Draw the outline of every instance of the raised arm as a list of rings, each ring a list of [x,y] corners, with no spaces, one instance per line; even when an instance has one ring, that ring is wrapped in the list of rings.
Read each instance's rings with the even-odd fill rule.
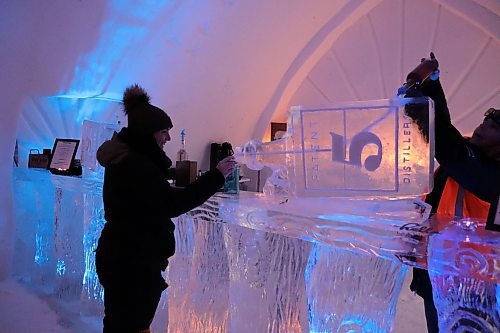
[[[430,97],[435,102],[435,156],[441,167],[454,179],[463,187],[482,199],[490,202],[494,199],[494,195],[498,190],[498,168],[494,163],[490,163],[483,153],[469,143],[468,139],[462,136],[462,135],[451,122],[450,114],[444,92],[439,79],[435,80],[427,80],[422,86],[422,93],[426,96]]]

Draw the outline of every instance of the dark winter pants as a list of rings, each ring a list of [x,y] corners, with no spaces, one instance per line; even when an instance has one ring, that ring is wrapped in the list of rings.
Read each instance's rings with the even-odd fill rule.
[[[424,302],[424,306],[428,333],[439,333],[438,319],[438,315],[434,303],[432,293],[432,286],[429,275],[427,270],[417,268],[413,268],[413,280],[409,288],[423,298]]]
[[[145,266],[128,264],[124,267],[110,266],[108,267],[100,265],[97,270],[100,281],[104,288],[104,297],[105,315],[103,321],[103,333],[125,332],[136,333],[149,328],[152,321],[163,290],[167,287],[159,269],[155,270]]]

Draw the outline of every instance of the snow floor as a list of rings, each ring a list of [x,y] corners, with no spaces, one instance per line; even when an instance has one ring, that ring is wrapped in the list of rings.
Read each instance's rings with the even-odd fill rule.
[[[93,317],[83,317],[76,311],[77,303],[63,303],[52,299],[48,296],[41,296],[27,290],[25,287],[12,278],[0,281],[0,333],[26,333],[30,332],[47,333],[93,333],[102,332],[101,319]],[[407,277],[398,301],[395,325],[395,333],[426,333],[425,319],[422,300],[410,291],[408,287],[411,280],[411,271]]]

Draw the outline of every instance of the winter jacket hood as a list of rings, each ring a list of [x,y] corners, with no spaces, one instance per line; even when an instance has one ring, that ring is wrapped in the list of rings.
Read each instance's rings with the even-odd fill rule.
[[[105,142],[100,146],[97,152],[97,160],[104,168],[118,164],[131,153],[136,153],[145,156],[158,166],[165,175],[168,175],[168,170],[172,165],[172,161],[166,156],[164,152],[157,144],[153,136],[143,134],[127,128],[123,128],[119,133],[115,133],[112,139]]]
[[[117,133],[115,133],[112,139],[104,142],[97,150],[97,160],[102,167],[107,167],[111,164],[117,164],[129,153],[130,149],[128,145],[119,139]]]

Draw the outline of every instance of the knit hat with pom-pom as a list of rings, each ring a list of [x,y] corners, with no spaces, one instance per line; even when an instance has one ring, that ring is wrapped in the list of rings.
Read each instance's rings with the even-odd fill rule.
[[[171,129],[173,125],[170,118],[162,109],[150,104],[150,97],[143,88],[136,84],[126,88],[123,97],[124,111],[128,117],[128,128],[147,134],[151,134],[164,129]]]

